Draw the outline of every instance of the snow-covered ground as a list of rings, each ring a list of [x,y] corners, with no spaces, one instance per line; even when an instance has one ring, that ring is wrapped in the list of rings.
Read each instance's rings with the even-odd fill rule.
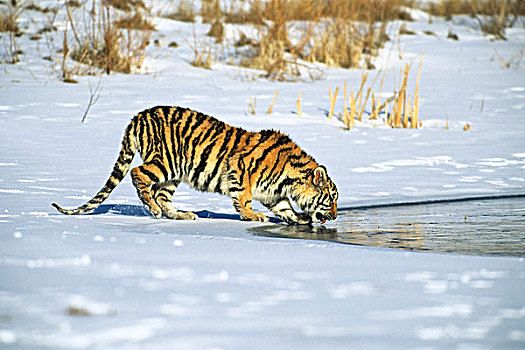
[[[523,259],[411,253],[402,251],[299,240],[283,240],[252,235],[249,229],[259,224],[238,221],[229,198],[196,192],[182,185],[174,200],[180,209],[200,211],[202,218],[193,222],[178,222],[146,216],[128,177],[96,214],[70,217],[57,214],[49,204],[55,201],[72,208],[91,198],[106,181],[117,155],[123,131],[133,114],[152,105],[180,105],[209,113],[231,124],[253,130],[272,127],[284,131],[328,169],[340,192],[339,207],[479,195],[525,193],[525,71],[523,57],[525,30],[522,23],[507,31],[508,41],[491,41],[464,19],[447,22],[435,18],[431,24],[424,18],[406,24],[419,35],[407,36],[388,44],[374,64],[388,70],[384,87],[392,87],[403,63],[413,63],[413,72],[424,52],[420,91],[422,129],[396,130],[369,123],[360,123],[350,133],[339,120],[325,118],[329,105],[328,88],[348,84],[358,90],[362,71],[325,68],[323,79],[315,82],[279,83],[264,80],[246,81],[246,71],[217,62],[212,71],[191,67],[192,52],[187,48],[168,48],[166,42],[188,40],[191,26],[167,20],[158,20],[160,47],[150,46],[143,74],[103,76],[101,96],[83,125],[80,121],[89,96],[88,80],[95,87],[98,77],[78,77],[79,85],[60,83],[58,67],[42,58],[61,46],[61,42],[19,40],[25,54],[17,65],[1,65],[0,80],[0,345],[7,349],[426,349],[517,349],[525,347],[525,269]],[[302,116],[294,114],[299,90],[303,97]],[[265,113],[276,90],[280,91],[271,116]],[[256,115],[247,114],[247,105],[256,96]],[[459,42],[446,39],[449,29],[459,36]],[[517,62],[509,68],[502,67],[501,60]],[[410,89],[414,88],[415,73],[411,74]],[[34,25],[30,17],[24,17],[29,26]],[[342,111],[341,98],[335,110]],[[428,29],[437,35],[422,34]],[[467,122],[471,131],[462,131]],[[199,33],[208,28],[198,25]]]

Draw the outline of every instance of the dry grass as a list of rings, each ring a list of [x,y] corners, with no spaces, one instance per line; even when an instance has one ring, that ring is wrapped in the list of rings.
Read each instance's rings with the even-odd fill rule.
[[[125,15],[118,18],[115,22],[115,26],[120,29],[126,29],[146,31],[154,31],[155,27],[147,17],[147,15],[140,11],[137,11],[132,14]]]
[[[189,63],[195,67],[207,69],[212,69],[212,45],[211,40],[205,40],[199,41],[197,37],[195,26],[193,24],[193,42],[190,42],[190,46],[194,54],[194,60]]]
[[[253,48],[252,53],[241,60],[241,66],[258,69],[264,71],[263,76],[271,80],[285,81],[300,74],[296,61],[293,57],[286,55],[287,49],[285,42],[279,41],[273,41],[271,37],[267,35],[264,35]]]
[[[224,15],[224,19],[225,23],[238,24],[264,25],[264,9],[265,7],[262,0],[249,0],[246,6],[245,6],[237,1],[231,1],[229,8],[225,11]],[[246,4],[246,1],[243,2]]]
[[[93,315],[90,311],[84,308],[75,306],[70,306],[65,309],[65,313],[70,316],[79,317],[92,317]]]
[[[474,15],[499,16],[501,12],[502,7],[505,7],[505,11],[509,11],[511,13],[515,13],[519,15],[525,15],[525,7],[522,0],[508,0],[504,1],[498,0],[443,0],[439,2],[428,2],[425,9],[432,15],[446,17],[450,18],[453,15]]]
[[[321,33],[313,38],[313,45],[307,57],[307,61],[323,63],[330,66],[338,66],[344,68],[349,68],[358,67],[361,62],[365,45],[363,35],[354,23],[335,18],[333,21],[328,21],[323,25]]]
[[[417,75],[416,86],[413,99],[411,97],[407,92],[408,77],[410,70],[410,66],[406,64],[400,76],[401,80],[399,89],[394,95],[392,111],[387,120],[387,124],[394,128],[416,128],[420,125],[419,120],[419,106],[420,102],[419,91],[419,84],[423,57],[422,55],[420,62]]]
[[[299,95],[297,101],[296,99],[297,111],[297,115],[300,116],[302,115],[302,111],[301,104],[302,96],[301,91],[299,91]]]
[[[146,5],[143,0],[104,0],[106,4],[118,10],[128,12],[140,10],[145,10],[147,9]]]
[[[340,88],[336,86],[335,93],[332,92],[332,88],[330,87],[329,86],[329,91],[330,107],[328,117],[328,119],[331,119],[333,114],[334,114],[335,103],[336,103],[338,93]]]
[[[224,36],[224,32],[223,15],[219,0],[208,0],[203,2],[201,9],[201,15],[204,23],[211,23],[210,29],[207,35],[216,39],[216,42],[221,42]]]
[[[69,52],[72,59],[86,66],[102,69],[108,74],[113,71],[125,73],[130,73],[135,69],[140,68],[144,59],[144,53],[153,27],[147,19],[147,13],[138,9],[136,13],[120,16],[115,14],[113,7],[103,0],[94,0],[91,8],[81,7],[85,14],[89,14],[83,22],[79,22],[74,19],[73,9],[66,7],[70,27],[75,39],[71,49],[65,47],[63,52]],[[82,74],[82,70],[77,69],[75,73]],[[120,7],[124,2],[118,2]],[[64,76],[68,75],[64,71]],[[66,55],[63,60],[67,59]]]
[[[269,116],[272,112],[273,108],[276,101],[277,95],[278,95],[278,91],[276,91],[273,98],[268,110],[267,113]]]
[[[143,0],[104,0],[106,4],[116,9],[127,12],[131,12],[133,10],[137,11],[138,10],[146,10],[146,6]]]
[[[252,98],[250,98],[250,103],[248,105],[248,113],[255,115],[256,113],[256,96]]]
[[[233,16],[236,23],[241,23],[246,18],[251,18],[245,14],[257,13],[264,24],[259,26],[259,38],[245,41],[251,50],[243,50],[245,57],[241,62],[242,66],[263,70],[266,78],[278,80],[289,80],[299,75],[304,64],[299,60],[346,68],[360,67],[370,69],[374,68],[371,57],[375,56],[385,41],[389,39],[386,33],[388,20],[407,16],[402,9],[403,0],[358,0],[354,1],[340,0],[269,0],[262,5],[260,1],[252,1],[249,8],[243,7],[235,12],[231,7],[228,13],[242,13],[242,16]],[[299,37],[298,41],[292,44],[289,33],[292,28]],[[241,39],[236,46],[241,46]]]
[[[194,8],[193,1],[189,0],[181,0],[175,10],[165,14],[163,16],[170,19],[178,21],[186,22],[195,23],[196,19],[196,12]]]
[[[9,55],[7,62],[12,64],[19,63],[19,55],[23,53],[20,49],[16,39],[21,34],[18,26],[18,22],[22,14],[25,10],[24,2],[16,1],[17,0],[12,0],[7,3],[6,8],[0,8],[0,32],[8,32],[9,41],[7,50]]]
[[[264,16],[268,21],[267,25],[259,27],[259,38],[251,42],[249,46],[249,51],[241,61],[241,65],[245,67],[258,69],[265,72],[263,76],[269,79],[281,81],[291,80],[291,78],[300,75],[296,54],[297,48],[293,47],[289,39],[287,23],[285,16],[285,11],[286,5],[284,0],[270,0],[266,5],[264,9]]]
[[[287,21],[314,21],[320,18],[337,18],[347,20],[371,23],[379,21],[387,21],[395,19],[408,19],[408,16],[403,9],[406,1],[402,0],[355,0],[351,1],[345,0],[286,0],[281,2],[284,4],[284,16]],[[269,0],[265,5],[267,9],[276,6]]]
[[[416,85],[413,97],[408,93],[408,78],[410,71],[410,66],[406,64],[400,74],[399,88],[393,92],[391,97],[382,102],[380,97],[382,93],[386,70],[383,74],[378,94],[372,90],[375,81],[367,88],[365,94],[365,88],[368,78],[368,73],[363,73],[361,79],[361,83],[357,92],[350,90],[349,96],[347,90],[347,83],[344,84],[344,106],[343,113],[339,115],[347,129],[351,130],[356,121],[362,121],[365,113],[365,109],[371,97],[369,119],[373,120],[378,119],[380,111],[385,111],[385,123],[393,128],[417,128],[421,126],[419,119],[419,111],[420,101],[419,88],[423,57],[422,55],[417,74]],[[330,110],[328,115],[329,119],[334,113],[335,101],[339,87],[337,87],[334,96],[330,87]],[[392,102],[392,112],[388,113],[388,104]]]
[[[505,39],[505,29],[514,26],[519,16],[525,16],[525,1],[521,0],[507,0],[503,1],[499,0],[443,0],[437,3],[429,2],[425,10],[436,16],[442,16],[446,18],[450,18],[454,15],[468,15],[473,17],[477,20],[481,30],[488,35],[492,35],[498,39]]]
[[[6,7],[0,9],[0,32],[6,32],[17,33],[19,32],[18,21],[24,10],[24,8],[15,4],[9,2]]]

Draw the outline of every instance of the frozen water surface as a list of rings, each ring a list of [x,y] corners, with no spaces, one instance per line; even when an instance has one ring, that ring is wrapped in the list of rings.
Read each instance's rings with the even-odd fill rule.
[[[253,228],[253,232],[258,235],[330,241],[334,242],[381,247],[397,248],[407,250],[426,252],[513,256],[525,257],[525,196],[518,198],[510,198],[486,200],[477,200],[415,205],[382,206],[339,211],[338,220],[320,227],[292,226],[284,227],[277,225]]]

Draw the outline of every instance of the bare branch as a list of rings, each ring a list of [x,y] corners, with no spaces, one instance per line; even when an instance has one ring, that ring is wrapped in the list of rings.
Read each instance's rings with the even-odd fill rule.
[[[90,95],[89,100],[82,119],[80,123],[84,123],[87,117],[92,106],[96,104],[98,101],[100,97],[101,88],[102,80],[102,76],[101,76],[94,90],[93,89],[90,81],[88,80],[89,89],[90,91]]]

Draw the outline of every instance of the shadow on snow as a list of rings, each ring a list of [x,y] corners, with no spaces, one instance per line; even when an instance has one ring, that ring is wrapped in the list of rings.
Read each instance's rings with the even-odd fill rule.
[[[139,205],[121,204],[105,204],[101,205],[90,213],[84,215],[92,215],[111,214],[127,216],[144,217],[150,216],[143,206]],[[212,212],[207,210],[202,210],[200,211],[193,211],[199,218],[216,219],[223,219],[240,221],[240,214],[232,214]],[[270,217],[270,223],[278,223],[283,222],[279,219],[274,217]]]

